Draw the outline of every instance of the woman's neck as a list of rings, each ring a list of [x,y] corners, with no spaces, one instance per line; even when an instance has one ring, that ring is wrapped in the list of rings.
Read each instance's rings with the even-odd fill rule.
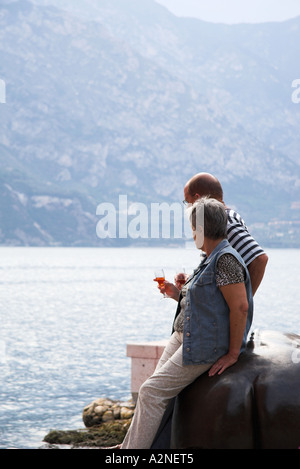
[[[219,240],[214,240],[204,237],[204,241],[202,250],[206,253],[207,257],[212,253],[215,248],[219,245],[222,240],[223,242],[223,238],[217,239]]]

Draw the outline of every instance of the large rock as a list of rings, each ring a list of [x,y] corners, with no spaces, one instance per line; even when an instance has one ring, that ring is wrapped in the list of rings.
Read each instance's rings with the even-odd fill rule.
[[[100,425],[104,422],[114,421],[119,419],[124,420],[128,420],[132,418],[134,413],[135,408],[135,404],[131,401],[123,402],[116,401],[105,398],[99,398],[94,401],[88,405],[84,408],[82,417],[85,425],[88,428],[98,425]]]
[[[210,377],[205,373],[179,394],[176,400],[173,416],[172,425],[171,447],[178,449],[196,448],[201,449],[298,449],[300,445],[300,335],[268,331],[262,331],[254,334],[246,350],[237,363],[219,376]]]

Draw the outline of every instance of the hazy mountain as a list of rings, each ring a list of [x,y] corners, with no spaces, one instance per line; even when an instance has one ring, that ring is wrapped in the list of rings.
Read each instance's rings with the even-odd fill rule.
[[[177,18],[152,0],[84,0],[31,2],[8,2],[0,7],[0,78],[6,82],[6,104],[0,104],[0,244],[59,245],[104,245],[96,236],[96,206],[105,201],[118,205],[119,194],[126,194],[129,202],[173,202],[182,200],[183,184],[197,171],[210,171],[219,177],[225,189],[225,200],[238,208],[261,241],[275,243],[287,230],[290,246],[299,243],[296,222],[299,218],[300,185],[299,132],[300,105],[292,103],[292,81],[300,76],[296,59],[299,55],[300,18],[282,23],[230,26],[210,24],[198,20]],[[286,222],[279,226],[267,222]]]

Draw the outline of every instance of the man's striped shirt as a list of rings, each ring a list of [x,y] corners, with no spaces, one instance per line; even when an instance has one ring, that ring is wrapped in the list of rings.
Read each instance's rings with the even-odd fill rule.
[[[235,248],[242,258],[247,266],[257,257],[265,253],[263,250],[250,234],[246,225],[244,221],[238,213],[231,209],[226,208],[226,210],[228,217],[227,234],[227,238],[232,247]]]

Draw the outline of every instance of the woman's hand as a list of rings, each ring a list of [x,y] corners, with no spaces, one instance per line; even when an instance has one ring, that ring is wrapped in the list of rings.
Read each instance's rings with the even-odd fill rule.
[[[183,288],[182,287],[187,280],[188,280],[189,276],[188,274],[182,273],[177,273],[174,278],[175,285],[179,291]]]
[[[209,371],[209,376],[213,376],[216,374],[220,375],[221,374],[228,368],[236,363],[238,359],[238,356],[228,353],[217,360],[217,362],[213,365]]]
[[[162,294],[166,294],[169,297],[177,301],[178,301],[180,292],[179,291],[177,287],[173,284],[171,282],[165,281],[163,286],[158,285],[158,288]]]

